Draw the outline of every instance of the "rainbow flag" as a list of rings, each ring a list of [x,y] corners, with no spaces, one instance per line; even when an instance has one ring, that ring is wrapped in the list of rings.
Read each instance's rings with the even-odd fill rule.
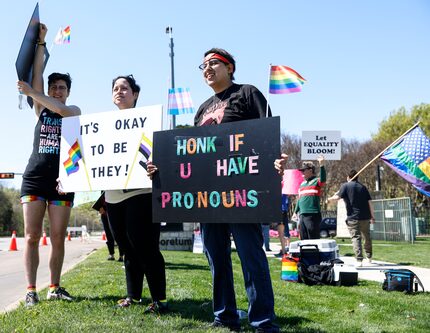
[[[79,144],[78,140],[75,141],[75,142],[68,151],[69,157],[63,164],[65,168],[67,175],[69,175],[79,170],[79,163],[78,163],[82,158],[81,150]]]
[[[301,75],[294,70],[286,66],[271,66],[270,78],[269,89],[269,93],[274,94],[284,94],[298,92],[302,91],[302,86],[306,81]]]
[[[399,175],[414,186],[418,191],[425,195],[430,197],[430,140],[418,126],[407,134],[395,145],[386,150],[380,158]]]
[[[194,109],[192,100],[190,94],[189,88],[173,88],[169,90],[168,101],[168,114],[172,115],[176,115],[190,113],[194,113]]]
[[[288,258],[285,254],[282,259],[281,274],[281,279],[285,281],[296,282],[298,282],[298,275],[297,260],[296,260],[292,258]]]
[[[64,29],[60,28],[54,40],[54,43],[58,45],[61,44],[70,44],[70,32],[71,34],[70,26],[68,26]]]
[[[146,163],[149,159],[152,153],[152,144],[151,140],[144,135],[143,134],[139,149],[139,151],[142,155],[142,157],[139,163],[146,171],[147,169],[147,165]]]

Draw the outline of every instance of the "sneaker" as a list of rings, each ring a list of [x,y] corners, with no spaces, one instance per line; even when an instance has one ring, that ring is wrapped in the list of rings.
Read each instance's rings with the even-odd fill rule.
[[[144,313],[149,313],[162,314],[167,312],[168,310],[168,303],[166,302],[155,301],[149,305],[145,310]]]
[[[233,324],[229,325],[224,323],[222,323],[218,321],[214,321],[210,326],[213,328],[226,328],[233,332],[240,332],[241,329],[240,324],[235,325]]]
[[[373,259],[369,258],[367,260],[369,264],[372,264],[372,260]]]
[[[52,291],[52,293],[49,289],[47,295],[47,300],[55,299],[59,299],[63,300],[72,301],[73,299],[69,293],[63,287],[59,287]]]
[[[257,333],[279,333],[280,331],[279,327],[278,326],[274,324],[272,324],[265,326],[256,328],[255,331]]]
[[[362,260],[357,260],[355,267],[362,267],[363,265]]]
[[[270,252],[273,251],[269,248],[265,249],[266,252]]]
[[[130,297],[128,297],[124,299],[120,299],[117,303],[116,307],[121,308],[126,308],[131,306],[132,305],[138,305],[142,302],[139,300],[135,300]]]
[[[280,253],[275,254],[274,256],[278,258],[282,258],[283,257],[283,253],[281,249],[279,252]]]
[[[109,255],[109,258],[108,256],[107,260],[112,261],[114,261],[115,260],[114,255]]]
[[[32,291],[28,291],[25,298],[25,307],[31,307],[39,303],[39,297],[37,293],[38,292]]]
[[[123,262],[124,260],[123,256],[120,256],[117,261],[119,262]]]

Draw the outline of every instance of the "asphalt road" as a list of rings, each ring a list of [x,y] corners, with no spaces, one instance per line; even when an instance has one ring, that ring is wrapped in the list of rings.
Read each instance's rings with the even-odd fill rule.
[[[17,243],[18,251],[9,251],[11,238],[0,238],[0,313],[10,310],[16,307],[25,296],[27,283],[25,278],[23,260],[24,238],[17,238]],[[105,246],[105,241],[102,241],[100,237],[92,238],[87,242],[82,242],[77,238],[72,238],[72,241],[66,241],[65,257],[63,267],[63,273],[73,268],[75,265],[83,260],[96,249]],[[39,290],[49,285],[49,269],[48,262],[49,252],[51,247],[49,237],[48,240],[48,246],[40,246],[40,261],[37,278],[37,288]]]

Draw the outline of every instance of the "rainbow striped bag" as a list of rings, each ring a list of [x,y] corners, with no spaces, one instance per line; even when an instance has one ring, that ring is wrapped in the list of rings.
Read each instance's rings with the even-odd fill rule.
[[[282,259],[281,278],[281,280],[292,282],[298,282],[298,270],[297,266],[298,258],[297,260],[287,256],[289,255],[285,254]]]

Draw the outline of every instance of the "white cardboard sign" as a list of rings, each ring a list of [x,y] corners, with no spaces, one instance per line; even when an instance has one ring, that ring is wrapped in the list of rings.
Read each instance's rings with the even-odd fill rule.
[[[152,142],[153,132],[162,130],[162,105],[144,107],[63,118],[60,155],[59,176],[63,190],[67,192],[122,189],[151,188],[152,184],[146,173],[146,162],[152,153]]]
[[[318,155],[323,155],[326,160],[341,160],[341,131],[302,131],[301,150],[301,160],[317,160]]]

